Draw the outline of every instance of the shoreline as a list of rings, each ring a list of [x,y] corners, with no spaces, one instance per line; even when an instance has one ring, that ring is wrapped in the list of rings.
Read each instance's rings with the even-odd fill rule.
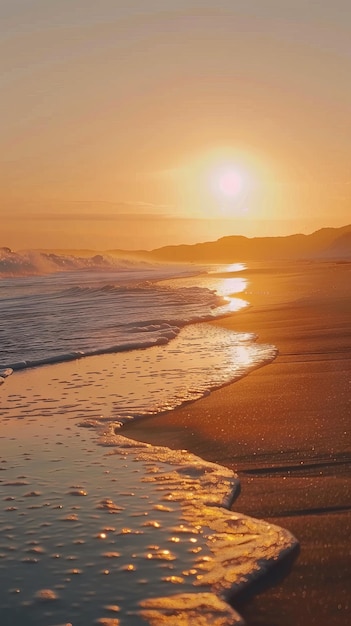
[[[272,265],[268,271],[258,267],[253,270],[246,270],[244,275],[255,277],[244,296],[252,303],[251,307],[240,313],[235,313],[230,317],[222,318],[212,323],[230,329],[258,334],[258,342],[267,341],[276,345],[285,341],[284,350],[280,349],[280,355],[270,364],[255,370],[240,380],[214,391],[207,397],[163,415],[146,418],[133,423],[129,423],[122,428],[123,435],[159,445],[170,445],[172,434],[174,447],[180,450],[187,449],[208,461],[212,461],[239,471],[244,492],[234,506],[240,515],[249,515],[268,518],[268,525],[273,519],[273,523],[288,529],[301,539],[301,515],[286,515],[289,510],[284,502],[283,510],[277,511],[277,502],[273,502],[269,497],[278,485],[278,502],[284,492],[287,500],[296,501],[296,494],[303,494],[305,475],[301,476],[301,460],[307,465],[309,451],[301,446],[305,433],[294,432],[294,445],[282,455],[282,449],[267,449],[267,438],[274,438],[286,436],[287,423],[280,433],[276,423],[272,425],[266,422],[261,450],[257,455],[257,426],[260,422],[259,410],[262,405],[262,397],[269,399],[274,390],[278,378],[283,385],[284,392],[288,391],[291,367],[298,367],[301,377],[301,367],[305,366],[304,378],[311,376],[311,366],[316,369],[318,388],[329,372],[330,364],[333,364],[335,380],[341,377],[344,382],[344,365],[348,347],[343,334],[349,322],[345,323],[345,303],[340,307],[340,298],[345,289],[345,275],[340,281],[334,280],[334,294],[338,312],[335,330],[341,331],[338,347],[338,360],[334,358],[329,347],[325,355],[315,349],[326,334],[321,327],[318,337],[309,337],[309,349],[303,355],[307,363],[302,363],[296,357],[302,354],[296,348],[297,337],[287,337],[286,315],[292,315],[292,320],[296,320],[295,309],[306,312],[308,308],[315,310],[315,301],[317,297],[319,305],[318,319],[322,317],[320,303],[329,301],[323,292],[324,286],[313,294],[312,302],[306,310],[306,296],[311,297],[310,291],[311,285],[305,272],[303,289],[296,295],[296,284],[300,286],[301,270],[304,264],[291,264],[276,276],[276,271]],[[323,532],[324,539],[332,528],[334,533],[336,515],[339,529],[338,536],[342,541],[341,549],[336,556],[341,558],[334,566],[333,574],[339,568],[348,538],[347,531],[342,538],[342,530],[345,526],[343,517],[349,513],[342,510],[337,501],[345,484],[344,461],[339,454],[338,463],[331,463],[326,459],[321,459],[321,446],[308,466],[309,478],[314,472],[323,470],[323,484],[327,481],[335,493],[336,500],[332,508],[328,502],[326,507],[322,501],[318,503],[319,509],[315,511],[315,519],[327,509],[328,519],[333,515],[332,523]],[[83,380],[82,374],[88,368],[79,361],[76,366],[78,379],[69,381],[72,371],[72,363],[53,366],[40,370],[41,389],[51,385],[53,372],[67,372],[67,382],[76,384],[77,388],[81,388]],[[268,604],[273,593],[275,613],[279,601],[274,590],[252,600],[249,605],[238,606],[238,610],[246,619],[247,625],[251,626],[262,612],[262,597]],[[258,411],[255,423],[256,431],[252,433],[252,425],[235,423],[235,432],[229,427],[233,420],[233,406],[238,416],[243,408],[249,412]],[[294,626],[300,623],[295,619],[293,598],[289,596],[286,600],[284,612],[294,617]],[[322,265],[318,264],[317,273],[325,276],[326,267],[334,275],[334,264]],[[304,327],[299,329],[301,335],[300,344],[306,346],[306,316],[304,316]],[[97,357],[103,377],[109,355],[105,357]],[[263,609],[263,616],[259,623],[272,625],[272,621],[264,621],[267,617],[267,609]],[[14,374],[25,381],[30,370]],[[343,617],[339,611],[335,624],[341,626]],[[71,408],[66,408],[64,412],[67,418],[72,419]],[[336,433],[341,440],[335,443],[342,447],[342,431]],[[320,528],[315,529],[310,526],[311,535],[320,532]],[[349,266],[341,268],[343,273],[349,273]],[[87,417],[83,406],[80,418]],[[278,335],[279,341],[273,340],[274,332]],[[303,518],[313,515],[310,509]],[[291,275],[295,276],[295,286],[291,281]],[[346,572],[345,566],[340,573],[345,576]],[[276,466],[274,472],[270,471],[272,464]],[[305,454],[303,459],[299,456],[301,451]],[[84,382],[89,385],[89,375]],[[320,620],[315,622],[321,625],[325,623]],[[12,375],[4,388],[12,381]],[[335,439],[335,427],[331,431]],[[277,326],[277,315],[281,324]],[[346,603],[344,614],[347,619]],[[335,477],[335,467],[339,473]],[[332,544],[331,553],[335,555]],[[297,584],[301,587],[300,577]],[[89,371],[91,376],[97,373]],[[286,581],[292,581],[291,575]],[[302,592],[308,595],[308,589]],[[286,289],[282,293],[282,285]],[[267,290],[267,275],[269,283]],[[295,564],[292,576],[296,570]],[[321,361],[325,365],[320,367]],[[94,379],[90,376],[90,383]],[[289,476],[289,483],[285,482]],[[300,442],[300,448],[296,447]],[[87,359],[90,364],[94,363]],[[295,347],[293,352],[291,346]]]
[[[287,614],[294,626],[309,624],[346,626],[351,618],[348,594],[350,514],[350,381],[349,377],[351,345],[350,328],[350,307],[351,263],[303,262],[296,263],[258,265],[242,274],[252,281],[244,295],[252,306],[214,323],[241,332],[256,332],[259,342],[272,343],[278,347],[279,355],[274,361],[230,385],[213,392],[206,398],[164,416],[155,416],[124,427],[125,436],[159,445],[167,444],[179,448],[185,448],[212,462],[217,462],[238,472],[243,488],[235,508],[242,512],[259,516],[288,528],[301,542],[301,555],[285,583],[251,602],[242,613],[248,624],[285,624]]]
[[[86,417],[84,408],[80,417],[74,403],[76,383],[82,392],[71,365],[65,364],[46,369],[18,372],[7,381],[2,399],[2,474],[0,480],[4,494],[0,520],[2,539],[0,569],[7,577],[1,593],[1,615],[4,626],[19,626],[24,623],[46,626],[69,620],[77,626],[92,624],[146,623],[156,626],[165,619],[190,625],[219,623],[224,626],[243,625],[242,619],[228,601],[232,596],[245,595],[296,555],[297,543],[291,533],[275,525],[229,510],[239,491],[238,479],[231,470],[205,461],[183,450],[175,451],[133,441],[115,433],[116,423]],[[105,581],[96,592],[96,581],[102,574]],[[129,594],[129,604],[124,604],[123,593]]]

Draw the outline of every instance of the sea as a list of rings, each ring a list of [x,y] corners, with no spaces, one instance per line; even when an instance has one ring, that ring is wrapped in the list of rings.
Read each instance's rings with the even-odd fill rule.
[[[261,547],[272,543],[270,554],[278,555],[295,544],[289,535],[260,521],[224,511],[237,478],[228,469],[212,465],[187,452],[133,442],[123,436],[123,425],[128,421],[168,412],[197,400],[276,358],[275,346],[260,344],[253,333],[235,332],[213,322],[235,315],[249,305],[243,296],[249,287],[243,265],[217,266],[173,265],[99,255],[88,257],[36,252],[17,253],[2,247],[0,255],[0,482],[3,494],[0,509],[0,623],[5,626],[94,626],[139,626],[163,617],[159,602],[169,604],[176,593],[178,616],[182,601],[186,613],[190,596],[200,622],[206,609],[197,587],[211,595],[214,579],[220,586],[226,567],[213,567],[222,557],[215,546],[223,547],[223,532],[216,536],[220,517],[228,535],[228,550],[236,541],[233,583],[266,570]],[[223,624],[237,623],[228,607],[222,614]],[[156,611],[142,613],[140,608],[156,601]],[[250,534],[250,566],[243,534]],[[189,514],[189,504],[198,498],[199,502]],[[242,559],[245,576],[241,574],[237,559]],[[207,503],[214,499],[221,509]],[[206,577],[206,568],[210,568],[210,582]],[[198,516],[206,511],[205,522]]]
[[[199,399],[210,392],[243,376],[253,369],[273,360],[276,355],[276,347],[256,343],[257,337],[251,333],[234,332],[209,323],[239,311],[249,305],[240,295],[247,287],[247,280],[239,273],[246,267],[241,264],[222,266],[166,265],[119,259],[97,255],[93,259],[41,253],[14,253],[4,247],[0,253],[0,376],[2,380],[13,371],[111,353],[126,353],[121,374],[129,385],[127,394],[120,394],[113,417],[122,421],[173,409],[187,402]],[[138,354],[137,369],[130,353]],[[164,347],[156,352],[152,350],[155,346]]]

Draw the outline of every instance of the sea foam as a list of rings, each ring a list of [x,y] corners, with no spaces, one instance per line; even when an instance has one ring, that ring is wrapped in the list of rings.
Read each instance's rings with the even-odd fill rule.
[[[175,268],[159,267],[146,270],[140,268],[123,272],[69,272],[37,277],[4,279],[0,281],[0,327],[1,339],[0,368],[10,367],[15,370],[33,366],[72,360],[86,356],[106,353],[121,352],[165,344],[178,335],[181,328],[188,324],[214,319],[232,311],[233,299],[225,298],[213,289],[213,279],[208,287],[204,276],[201,285],[196,284],[200,277],[193,278],[184,283],[156,282],[175,272]],[[242,300],[236,299],[237,309],[246,305]],[[178,272],[187,270],[177,268]]]
[[[125,624],[135,626],[167,622],[192,626],[215,623],[214,618],[224,626],[243,623],[240,616],[217,595],[230,600],[246,589],[296,550],[297,542],[288,532],[276,526],[228,510],[238,493],[238,477],[229,469],[205,461],[185,451],[174,451],[129,440],[117,433],[113,423],[97,420],[93,429],[78,428],[93,425],[87,417],[101,401],[98,390],[82,408],[82,400],[89,390],[87,373],[81,378],[86,387],[76,395],[70,366],[58,365],[43,369],[40,377],[37,370],[16,373],[4,388],[2,400],[2,486],[4,495],[0,509],[0,526],[2,534],[0,612],[2,620],[14,626],[35,622],[38,626],[57,624]]]
[[[51,274],[59,272],[68,272],[80,270],[100,271],[105,270],[121,271],[144,267],[144,269],[153,265],[145,261],[131,258],[120,258],[105,254],[98,254],[85,257],[75,255],[63,254],[57,254],[49,252],[42,252],[34,250],[15,252],[6,246],[0,249],[0,277],[18,277]]]

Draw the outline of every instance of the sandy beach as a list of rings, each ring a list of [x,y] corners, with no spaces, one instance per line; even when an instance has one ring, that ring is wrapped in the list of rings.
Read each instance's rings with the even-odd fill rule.
[[[155,599],[155,593],[170,597],[166,584],[184,595],[171,606],[174,613],[183,609],[190,624],[205,613],[211,622],[214,614],[224,623],[239,623],[242,615],[247,626],[306,626],[310,624],[344,626],[349,623],[350,553],[350,434],[349,430],[350,346],[350,263],[296,263],[283,266],[257,265],[241,271],[248,284],[242,295],[251,306],[211,324],[236,331],[257,333],[259,343],[276,345],[280,355],[271,363],[181,409],[127,423],[123,428],[116,428],[115,407],[116,384],[123,386],[123,369],[134,354],[108,354],[14,373],[2,385],[3,518],[4,537],[1,570],[7,574],[9,590],[4,589],[4,617],[6,625],[36,619],[45,626],[73,617],[78,626],[94,610],[95,623],[108,623],[114,610],[129,623],[142,619],[135,606],[139,598],[147,620],[169,619],[168,600]],[[198,564],[183,566],[190,553],[186,541],[181,541],[172,566],[161,561],[155,546],[167,548],[178,522],[170,516],[175,515],[201,533],[201,549],[208,567],[208,581]],[[234,604],[235,614],[216,602],[219,594],[232,588],[250,589],[251,573],[263,571],[269,590]],[[227,493],[232,471],[238,472],[242,491],[232,508],[234,513],[208,506],[208,494],[219,502]],[[294,535],[302,547],[289,575],[278,583],[270,566],[283,553],[295,555]],[[146,547],[160,565],[150,576],[145,548],[143,519],[160,512],[155,538],[147,537]],[[112,583],[127,570],[141,588],[140,599],[131,586],[130,606],[126,605],[126,593],[120,582],[117,596]],[[101,532],[108,539],[110,551],[119,550],[115,565],[107,570],[105,553],[100,545]],[[174,458],[165,448],[132,448],[124,437],[176,450]],[[169,501],[185,505],[182,511],[167,509],[170,523],[160,530]],[[139,353],[138,359],[153,354],[155,365],[165,346]],[[109,581],[95,595],[95,577],[103,575]],[[188,576],[188,571],[204,585],[206,599]],[[194,493],[201,494],[196,514],[186,508],[194,502]],[[120,537],[133,537],[122,550]],[[218,463],[212,476],[206,461]],[[113,503],[113,526],[106,521]],[[144,499],[154,500],[151,507],[143,508]],[[92,426],[94,431],[80,430],[79,425]],[[184,492],[176,493],[180,476]],[[165,576],[164,567],[171,568],[171,576]],[[38,573],[27,579],[26,570]],[[165,463],[176,464],[171,473]],[[132,509],[122,499],[133,502]]]
[[[251,304],[250,308],[220,321],[221,325],[234,330],[258,333],[258,341],[276,344],[280,353],[274,362],[255,371],[245,378],[212,393],[209,397],[165,415],[149,418],[125,427],[125,436],[180,449],[185,448],[205,458],[238,471],[243,491],[235,506],[236,510],[272,521],[290,530],[300,541],[301,552],[291,574],[283,583],[251,601],[241,612],[249,625],[272,625],[306,626],[310,624],[344,626],[350,622],[350,526],[351,519],[350,454],[351,442],[350,431],[351,267],[349,263],[319,262],[300,262],[283,266],[259,265],[243,273],[249,281],[244,296]]]

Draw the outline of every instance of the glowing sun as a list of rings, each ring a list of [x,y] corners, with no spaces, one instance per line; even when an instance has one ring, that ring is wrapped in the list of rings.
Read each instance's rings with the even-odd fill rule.
[[[217,173],[217,188],[221,194],[227,197],[234,197],[238,195],[241,190],[242,186],[242,178],[239,173],[234,169],[230,168],[224,170]]]
[[[240,195],[243,185],[243,178],[239,171],[234,166],[229,166],[227,167],[220,167],[215,170],[211,176],[212,188],[216,196],[227,198],[234,198]]]

